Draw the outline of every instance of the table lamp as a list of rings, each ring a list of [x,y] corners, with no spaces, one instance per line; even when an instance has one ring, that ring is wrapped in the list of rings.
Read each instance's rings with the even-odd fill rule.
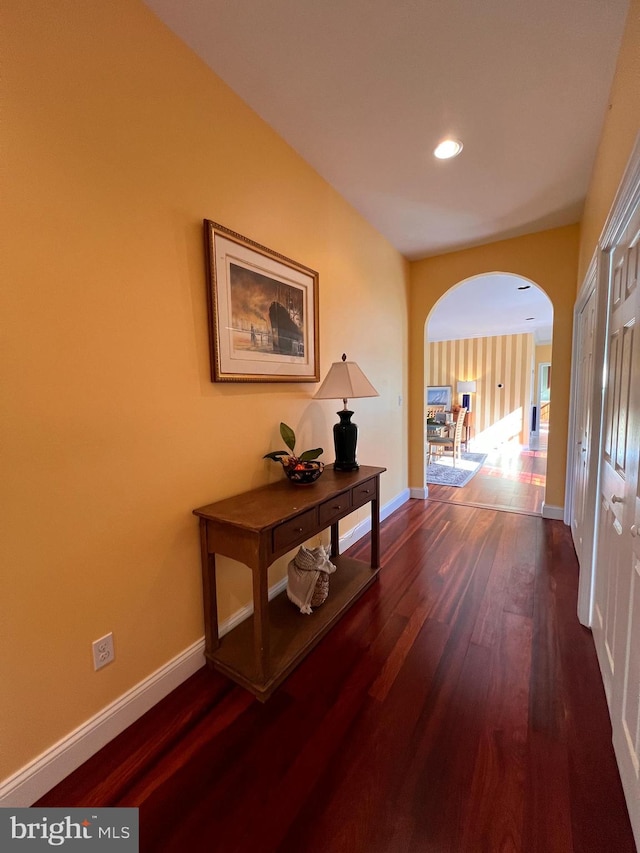
[[[462,401],[461,405],[471,413],[471,394],[476,392],[476,380],[471,380],[469,381],[457,381],[457,393],[462,395]]]
[[[337,413],[341,421],[333,426],[335,457],[334,470],[349,471],[357,470],[359,466],[356,460],[357,425],[351,422],[352,411],[347,408],[348,398],[357,398],[379,396],[378,392],[373,387],[356,363],[347,361],[344,353],[341,361],[332,364],[323,382],[313,397],[319,399],[343,399],[344,409]]]

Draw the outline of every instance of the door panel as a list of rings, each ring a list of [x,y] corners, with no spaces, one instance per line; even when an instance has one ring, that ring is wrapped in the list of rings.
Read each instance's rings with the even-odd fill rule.
[[[618,572],[612,562],[616,549],[616,538],[619,534],[614,526],[615,518],[610,503],[603,499],[600,509],[600,520],[598,532],[597,566],[594,614],[594,638],[599,638],[596,644],[607,700],[611,712],[612,704],[613,681],[615,670],[615,647],[613,626],[615,621],[615,609],[614,605],[617,595],[617,586]]]
[[[620,374],[620,385],[618,399],[616,449],[615,464],[617,473],[624,479],[627,465],[627,438],[629,426],[629,396],[631,388],[631,370],[634,341],[634,321],[632,320],[622,329],[622,341],[619,370]]]
[[[634,776],[638,781],[640,762],[640,704],[638,700],[640,693],[640,663],[637,652],[638,642],[640,638],[640,556],[634,555],[631,587],[628,662],[627,662],[622,700],[622,723],[625,742],[624,747],[629,757]]]
[[[604,454],[605,460],[611,464],[611,460],[615,457],[615,444],[614,440],[617,432],[615,421],[618,390],[616,382],[616,370],[618,361],[619,341],[619,333],[617,332],[609,337],[609,355],[607,379],[607,387],[609,390],[606,400],[606,405]]]

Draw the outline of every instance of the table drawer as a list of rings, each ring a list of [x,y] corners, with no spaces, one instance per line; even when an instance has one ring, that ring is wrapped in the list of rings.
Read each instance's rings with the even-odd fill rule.
[[[318,530],[316,509],[313,508],[299,515],[295,518],[274,528],[273,533],[273,551],[276,552],[287,550],[303,542],[308,538],[315,534]]]
[[[361,506],[377,497],[377,485],[375,477],[362,483],[352,489],[352,506],[355,508]]]
[[[325,526],[340,518],[348,511],[352,508],[352,498],[351,491],[346,491],[320,504],[319,509],[319,521],[321,526]]]

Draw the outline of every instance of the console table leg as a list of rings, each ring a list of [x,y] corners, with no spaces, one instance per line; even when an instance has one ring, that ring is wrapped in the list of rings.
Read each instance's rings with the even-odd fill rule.
[[[200,519],[201,560],[203,592],[204,621],[205,633],[205,652],[212,652],[219,647],[220,643],[218,629],[217,598],[215,554],[209,552],[208,546],[207,525],[205,519]]]
[[[339,549],[339,527],[338,523],[336,523],[331,525],[331,557],[338,557],[340,552]]]
[[[380,566],[380,524],[379,501],[377,498],[371,501],[371,525],[372,525],[370,542],[371,550],[371,567],[378,569]]]
[[[268,567],[264,566],[253,571],[254,630],[254,652],[259,681],[264,682],[268,674],[268,667],[270,650],[269,645],[268,587]]]

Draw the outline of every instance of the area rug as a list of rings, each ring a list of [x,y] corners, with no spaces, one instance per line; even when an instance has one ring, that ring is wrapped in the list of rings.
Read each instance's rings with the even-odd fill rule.
[[[466,452],[462,454],[462,459],[457,459],[455,468],[453,465],[453,460],[451,455],[440,457],[427,466],[426,477],[427,484],[457,487],[465,486],[481,468],[487,458],[487,454]]]

